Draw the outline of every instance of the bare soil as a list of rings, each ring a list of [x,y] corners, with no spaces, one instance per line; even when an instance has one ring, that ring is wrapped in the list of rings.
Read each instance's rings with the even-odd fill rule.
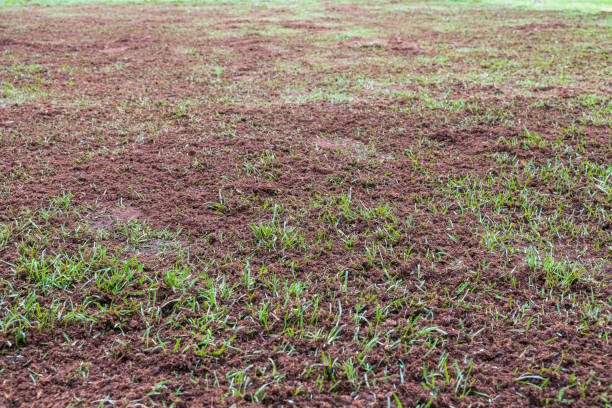
[[[36,292],[39,305],[81,305],[94,319],[41,318],[16,341],[13,330],[0,331],[0,406],[263,406],[414,406],[605,406],[610,388],[610,270],[611,230],[610,179],[594,181],[576,171],[566,185],[541,175],[558,161],[569,168],[577,156],[605,169],[610,167],[609,76],[593,77],[610,63],[610,34],[599,16],[494,9],[385,9],[400,3],[329,6],[305,16],[293,7],[210,5],[93,5],[17,8],[0,11],[0,82],[4,88],[0,102],[0,215],[12,232],[0,249],[4,318],[20,297]],[[44,291],[20,263],[29,244],[34,257],[85,253],[102,244],[120,260],[135,259],[141,266],[133,283],[113,294],[90,282]],[[234,294],[219,300],[228,313],[205,326],[192,325],[213,308],[202,295],[208,290],[204,278],[178,290],[162,278],[175,265],[224,281]],[[584,279],[562,289],[550,283],[544,269],[531,268],[524,259],[533,246],[557,259],[582,263]],[[276,222],[299,232],[299,244],[267,244],[253,236],[257,223]],[[57,213],[37,233],[25,220],[37,223],[50,200],[69,190],[76,213]],[[486,228],[501,228],[507,221],[523,233],[505,239],[503,247],[486,245]],[[496,208],[485,198],[506,195],[512,178],[529,194]],[[301,294],[275,295],[268,277],[302,284]],[[142,244],[125,231],[138,225],[162,232]],[[559,214],[572,215],[578,234],[553,229]],[[551,64],[542,53],[550,31],[559,35]],[[592,39],[584,55],[572,54],[571,38]],[[454,14],[470,21],[485,21],[482,26],[445,25]],[[256,310],[271,301],[269,322],[264,325]],[[359,377],[353,381],[343,368],[351,356]],[[249,379],[241,390],[233,373],[245,369]],[[595,107],[578,104],[586,94],[600,96]],[[341,195],[352,197],[349,216],[338,201]],[[255,289],[245,286],[245,269],[252,270]],[[483,73],[509,72],[489,84]],[[567,82],[551,81],[565,64]],[[197,353],[209,332],[215,345]],[[580,129],[580,136],[559,136],[573,125]],[[464,198],[473,184],[481,187],[469,200]],[[301,308],[306,310],[303,323],[292,316]],[[536,212],[524,215],[531,197]],[[351,248],[342,239],[354,235]],[[374,244],[379,255],[367,257]]]

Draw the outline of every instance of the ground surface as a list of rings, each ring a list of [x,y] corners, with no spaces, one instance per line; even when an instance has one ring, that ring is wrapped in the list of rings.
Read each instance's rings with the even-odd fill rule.
[[[445,3],[311,3],[291,4],[136,5],[5,8],[0,17],[0,406],[217,406],[221,405],[376,406],[609,406],[611,390],[612,125],[612,16]]]

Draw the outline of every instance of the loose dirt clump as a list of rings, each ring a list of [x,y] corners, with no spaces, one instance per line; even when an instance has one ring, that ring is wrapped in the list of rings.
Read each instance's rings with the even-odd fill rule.
[[[427,55],[431,53],[424,49],[423,47],[417,43],[408,39],[397,36],[390,38],[387,42],[387,47],[391,53],[395,53],[401,55]]]

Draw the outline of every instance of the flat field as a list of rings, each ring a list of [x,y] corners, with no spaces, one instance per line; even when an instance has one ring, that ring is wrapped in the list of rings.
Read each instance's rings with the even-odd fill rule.
[[[612,397],[611,330],[612,300],[612,13],[539,9],[475,2],[281,2],[8,5],[0,8],[0,407],[97,406],[103,407],[280,406],[323,407],[610,406]]]

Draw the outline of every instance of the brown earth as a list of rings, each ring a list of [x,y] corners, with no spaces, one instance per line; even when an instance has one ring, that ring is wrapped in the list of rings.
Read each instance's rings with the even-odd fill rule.
[[[425,209],[443,199],[438,177],[503,176],[505,169],[494,160],[504,153],[521,163],[547,164],[560,131],[582,114],[580,106],[558,107],[584,93],[605,93],[610,80],[526,90],[457,82],[420,84],[414,80],[383,85],[385,65],[370,64],[362,58],[401,58],[401,65],[389,65],[389,72],[411,71],[426,77],[437,74],[439,63],[414,58],[436,58],[441,44],[452,49],[498,36],[487,29],[460,34],[426,27],[430,14],[407,13],[386,21],[377,5],[366,11],[356,6],[326,7],[327,18],[297,19],[293,10],[260,7],[245,17],[229,6],[121,5],[51,8],[35,6],[1,12],[5,26],[0,33],[0,57],[3,66],[32,66],[31,71],[3,69],[0,80],[6,88],[0,109],[0,172],[4,181],[0,204],[3,221],[11,224],[22,211],[35,211],[62,192],[71,191],[74,204],[87,209],[83,218],[93,229],[110,233],[102,239],[92,234],[55,240],[49,251],[75,253],[96,243],[121,249],[120,225],[138,222],[179,234],[176,240],[191,256],[189,263],[200,269],[199,259],[217,259],[212,273],[240,286],[247,258],[255,271],[265,264],[269,273],[309,283],[303,299],[289,298],[266,331],[252,324],[253,307],[272,295],[266,286],[231,305],[232,347],[219,353],[171,352],[178,338],[182,347],[196,345],[204,335],[186,328],[188,319],[201,315],[174,307],[186,296],[196,298],[202,289],[196,285],[180,295],[162,283],[155,290],[161,305],[154,335],[171,343],[166,351],[148,344],[145,321],[136,313],[125,315],[109,311],[95,321],[28,329],[26,342],[16,345],[8,333],[0,337],[0,406],[150,406],[174,403],[176,407],[209,405],[360,406],[414,405],[432,400],[432,392],[424,387],[424,366],[433,370],[444,356],[466,372],[471,361],[469,393],[462,396],[446,386],[432,401],[432,406],[495,406],[560,405],[560,389],[571,406],[601,406],[610,383],[610,360],[609,329],[610,285],[596,293],[604,318],[591,320],[569,313],[573,301],[550,298],[531,288],[534,276],[521,257],[488,250],[482,243],[480,218],[452,204],[444,214]],[[315,199],[348,193],[363,204],[390,203],[399,235],[384,264],[369,264],[359,252],[348,252],[339,239],[306,247],[267,251],[252,243],[252,225],[270,216],[265,203],[283,202],[282,218],[299,229],[308,244],[330,234],[327,210],[311,206]],[[356,328],[383,333],[366,357],[379,378],[356,392],[348,380],[333,386],[324,370],[322,389],[311,375],[326,354],[341,359],[364,352],[354,335]],[[321,302],[319,328],[344,327],[335,342],[294,336],[283,330],[282,316],[314,298]],[[610,224],[584,218],[583,224],[591,233],[557,241],[555,252],[600,262],[604,257],[591,246],[598,232],[604,247],[610,244]],[[286,100],[292,95],[310,97],[331,86],[328,79],[348,72],[344,62],[378,83],[355,90],[349,103],[337,103],[332,99]],[[253,372],[245,397],[232,395],[225,373],[250,366],[271,368],[269,360],[283,376],[257,404],[252,395],[266,383]],[[120,255],[143,262],[142,275],[157,276],[180,260],[178,255],[156,256],[157,251],[175,241],[158,237],[145,248],[132,248]],[[39,296],[38,302],[82,303],[88,296],[101,305],[127,304],[127,298],[102,292],[91,285]],[[588,139],[589,160],[609,166],[609,127],[590,122],[581,129]],[[29,283],[9,266],[18,262],[17,243],[27,241],[26,231],[16,232],[13,244],[1,250],[4,293]],[[479,102],[474,111],[448,112],[416,100],[414,94],[441,95],[448,88],[453,99]],[[413,318],[427,320],[428,341],[445,343],[444,353],[424,342],[402,343],[402,330]],[[610,201],[578,192],[565,203],[564,211],[582,214],[585,203],[611,212]],[[366,237],[384,224],[357,217],[338,221],[343,233]],[[518,330],[501,316],[517,312],[509,304],[536,304],[527,311],[537,328]],[[551,22],[501,26],[503,32],[581,29],[574,23]],[[375,37],[319,37],[342,29],[343,24],[361,24],[380,33]],[[499,142],[521,135],[526,127],[546,140],[537,150]],[[561,194],[552,183],[524,178],[535,191],[552,196]],[[490,211],[491,222],[524,217],[515,203],[499,214]],[[482,119],[490,106],[504,111],[512,121]],[[337,271],[347,271],[348,288],[336,299]],[[404,296],[388,290],[389,274],[402,281]],[[401,18],[420,24],[412,32],[396,33]],[[229,329],[220,324],[212,329],[220,342],[230,339]],[[469,60],[454,53],[447,61],[467,69]],[[592,280],[607,283],[611,272],[608,265]],[[387,305],[386,318],[373,328],[380,305]],[[59,216],[54,225],[76,225],[73,217]],[[483,285],[462,294],[459,289],[466,281]],[[553,104],[534,108],[542,91]],[[518,287],[503,277],[511,265]],[[417,170],[407,151],[414,151],[422,164]],[[355,323],[352,313],[360,307],[365,320]],[[88,378],[73,375],[88,363]],[[234,194],[218,206],[220,191]],[[366,238],[357,238],[356,249],[365,250]],[[489,192],[502,194],[507,187],[500,184]],[[551,20],[562,18],[551,11],[542,15]],[[414,256],[403,260],[400,253],[414,250]],[[340,298],[344,313],[335,321]],[[213,386],[217,373],[224,373],[220,384]],[[519,16],[509,11],[498,20]],[[424,300],[415,302],[412,294],[422,294]],[[567,140],[568,146],[577,147],[579,140]],[[588,393],[576,384],[588,382]],[[541,208],[544,217],[555,208]]]

